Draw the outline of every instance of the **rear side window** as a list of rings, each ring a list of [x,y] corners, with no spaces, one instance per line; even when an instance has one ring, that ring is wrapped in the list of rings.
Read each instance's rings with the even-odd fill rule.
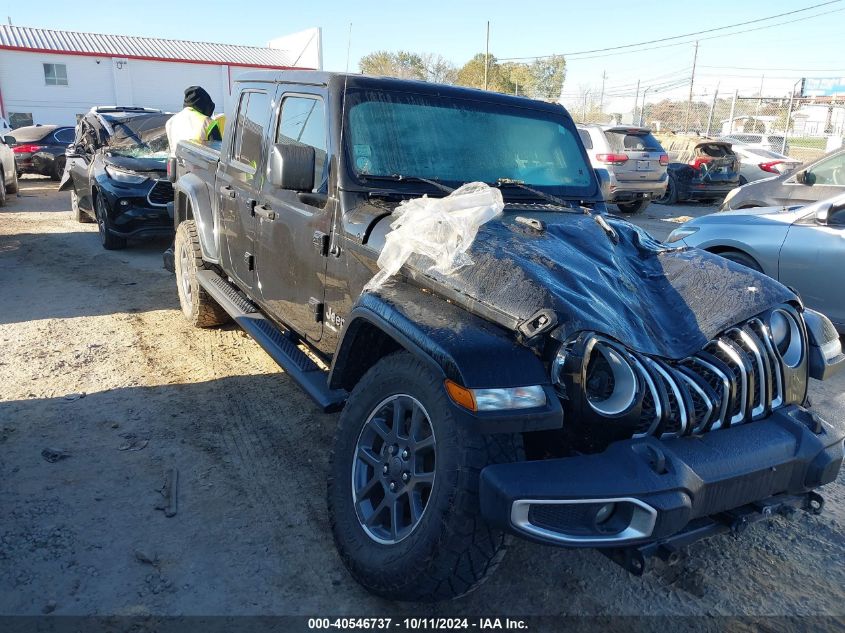
[[[312,146],[315,150],[315,191],[320,191],[327,181],[326,157],[327,151],[325,117],[323,101],[317,98],[298,96],[290,96],[283,99],[279,127],[275,143],[303,145]]]
[[[54,133],[54,137],[57,143],[62,144],[69,144],[73,142],[74,138],[74,132],[73,128],[68,128],[66,129],[59,130]]]
[[[606,131],[605,135],[611,147],[614,151],[623,151],[627,150],[634,151],[663,151],[663,149],[655,137],[650,133],[634,133],[626,132]]]
[[[589,150],[593,149],[593,143],[589,133],[587,130],[578,129],[579,135],[586,149]]]
[[[266,92],[245,92],[242,96],[237,118],[233,142],[232,157],[237,161],[257,170],[261,158],[265,124],[269,116],[270,100]]]

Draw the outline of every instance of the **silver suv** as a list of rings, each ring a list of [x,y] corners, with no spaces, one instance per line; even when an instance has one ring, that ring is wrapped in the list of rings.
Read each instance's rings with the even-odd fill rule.
[[[606,201],[615,203],[622,212],[631,213],[639,212],[646,208],[652,199],[663,195],[667,185],[667,175],[668,155],[648,128],[586,124],[577,126],[593,167],[606,169],[610,175],[610,194]]]

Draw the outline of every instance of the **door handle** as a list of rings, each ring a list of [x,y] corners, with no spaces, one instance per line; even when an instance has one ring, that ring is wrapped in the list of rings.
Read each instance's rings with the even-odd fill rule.
[[[236,198],[236,192],[233,187],[228,185],[220,186],[220,192],[224,195],[230,198]]]
[[[254,208],[254,215],[262,219],[265,219],[269,221],[273,221],[276,217],[276,213],[269,206],[263,205],[256,205]]]

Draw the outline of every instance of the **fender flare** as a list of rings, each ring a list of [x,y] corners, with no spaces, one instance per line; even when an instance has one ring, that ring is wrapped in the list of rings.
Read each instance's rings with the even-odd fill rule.
[[[374,327],[388,335],[399,345],[418,357],[443,376],[469,388],[512,387],[551,383],[540,358],[529,348],[516,342],[512,333],[431,293],[405,283],[398,283],[374,292],[363,293],[347,319],[333,360],[329,381],[332,388],[340,387],[351,363],[358,361],[352,354],[356,342],[366,327]],[[505,363],[490,363],[494,359],[508,359]]]
[[[192,219],[196,222],[203,259],[216,264],[219,260],[219,247],[216,239],[214,209],[207,184],[194,173],[187,173],[179,178],[174,185],[174,229],[185,220]]]
[[[330,388],[343,388],[350,391],[367,370],[386,354],[404,349],[425,363],[435,374],[469,388],[498,388],[542,385],[547,395],[547,406],[542,410],[523,413],[515,410],[476,414],[464,411],[462,416],[481,430],[522,431],[561,428],[563,421],[563,411],[542,360],[533,350],[516,342],[512,333],[422,289],[401,282],[362,294],[346,321],[332,364],[328,380]]]

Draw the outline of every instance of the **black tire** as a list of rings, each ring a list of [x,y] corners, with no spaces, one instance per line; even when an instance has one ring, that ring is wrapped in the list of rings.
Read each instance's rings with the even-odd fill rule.
[[[758,272],[763,272],[763,270],[754,258],[740,251],[731,250],[717,253],[724,258],[752,269]]]
[[[18,194],[19,192],[19,176],[16,170],[13,176],[13,180],[11,184],[7,186],[6,191],[7,193]]]
[[[64,156],[60,156],[55,158],[53,171],[50,176],[52,180],[56,182],[60,181],[64,172],[66,159]]]
[[[177,290],[181,307],[185,317],[193,326],[202,328],[213,327],[228,322],[231,318],[219,304],[198,284],[197,271],[206,268],[203,261],[195,222],[191,220],[181,223],[177,229],[174,248]]]
[[[669,176],[667,183],[667,187],[663,195],[654,199],[654,202],[658,204],[676,204],[678,201],[677,187],[673,177]]]
[[[640,199],[632,202],[624,203],[617,203],[617,206],[621,212],[625,213],[634,214],[642,212],[649,206],[650,202],[649,200]]]
[[[743,186],[748,183],[748,181],[744,176],[740,175],[739,180],[739,186]]]
[[[89,214],[80,208],[78,196],[74,188],[72,188],[70,192],[71,204],[71,215],[76,222],[83,223],[91,223],[94,221]]]
[[[102,195],[96,195],[94,205],[101,243],[104,249],[109,250],[120,250],[125,248],[127,244],[126,238],[121,237],[114,235],[111,231],[105,199]]]
[[[424,364],[403,350],[382,359],[367,372],[353,390],[339,420],[331,455],[327,495],[330,524],[338,552],[352,576],[369,591],[392,600],[429,602],[454,598],[474,589],[490,576],[503,559],[510,537],[485,523],[480,515],[478,493],[479,473],[487,464],[518,461],[523,455],[521,435],[510,434],[483,435],[471,432],[451,416],[452,408],[441,379]],[[418,485],[414,473],[405,485],[398,480],[396,493],[385,480],[393,478],[397,453],[405,460],[404,443],[414,452],[409,472],[416,473],[421,442],[412,431],[383,441],[380,451],[369,447],[366,453],[386,462],[381,468],[359,457],[359,448],[375,417],[392,399],[409,399],[421,406],[431,432],[431,478],[425,503],[413,526],[405,527],[405,535],[394,542],[380,542],[365,529],[358,512],[373,508],[364,491],[373,488],[388,502],[406,495],[408,511],[403,516],[415,521],[409,507]],[[360,464],[372,468],[366,484],[357,489],[364,500],[357,508],[353,492]],[[391,453],[387,442],[399,442],[395,453]],[[414,418],[401,417],[410,428]],[[386,507],[388,517],[399,516]],[[372,516],[379,516],[378,505]]]
[[[0,207],[5,206],[7,201],[7,191],[5,181],[5,176],[4,172],[0,169]]]

